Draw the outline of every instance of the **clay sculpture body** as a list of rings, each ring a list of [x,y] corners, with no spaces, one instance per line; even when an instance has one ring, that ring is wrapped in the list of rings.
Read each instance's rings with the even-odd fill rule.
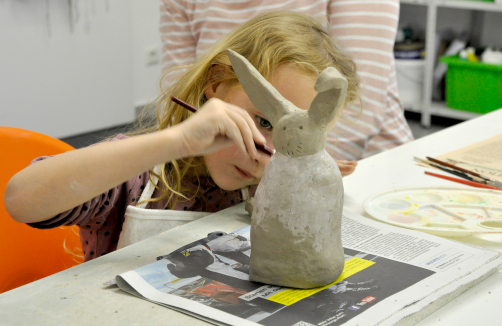
[[[267,165],[254,198],[251,231],[252,248],[250,266],[250,280],[258,282],[296,288],[310,288],[323,286],[337,279],[344,267],[344,255],[341,239],[341,222],[344,194],[341,174],[333,158],[324,150],[327,134],[327,126],[335,117],[337,112],[344,102],[347,90],[347,81],[336,69],[331,67],[324,70],[317,79],[315,89],[318,93],[308,110],[299,109],[286,99],[242,56],[228,49],[232,65],[243,88],[254,105],[274,126],[273,141],[276,151]]]

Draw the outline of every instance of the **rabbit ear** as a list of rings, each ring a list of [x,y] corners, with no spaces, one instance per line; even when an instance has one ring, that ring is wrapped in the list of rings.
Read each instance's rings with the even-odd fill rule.
[[[285,115],[291,112],[294,105],[283,97],[256,69],[246,58],[235,52],[229,49],[228,48],[227,53],[230,59],[233,68],[238,78],[241,85],[255,107],[274,125]]]
[[[327,125],[334,119],[338,111],[344,102],[346,96],[348,84],[346,78],[341,75],[338,70],[332,67],[327,67],[319,76],[314,87],[314,88],[318,93],[311,104],[308,113],[311,118],[318,124]]]

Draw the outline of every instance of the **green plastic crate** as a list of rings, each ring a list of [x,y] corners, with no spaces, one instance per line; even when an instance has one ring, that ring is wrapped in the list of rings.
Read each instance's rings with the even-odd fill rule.
[[[502,108],[502,65],[495,65],[478,62],[474,63],[460,58],[457,56],[441,57],[440,60],[448,65],[448,69],[446,75],[446,103],[447,107],[460,110],[481,113],[487,113]]]

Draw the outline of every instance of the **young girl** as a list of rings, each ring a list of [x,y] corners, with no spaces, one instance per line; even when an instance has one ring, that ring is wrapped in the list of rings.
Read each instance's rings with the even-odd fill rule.
[[[335,67],[348,81],[347,103],[357,98],[358,79],[354,62],[327,33],[319,22],[306,15],[292,12],[270,12],[253,18],[221,40],[192,65],[188,66],[175,83],[165,90],[157,102],[157,112],[154,126],[129,137],[120,135],[109,141],[49,158],[43,156],[13,177],[8,184],[5,193],[5,205],[10,215],[16,220],[41,229],[67,225],[79,225],[83,252],[86,261],[113,251],[122,237],[134,235],[138,231],[124,223],[125,216],[143,215],[146,208],[156,220],[158,216],[178,215],[182,223],[201,217],[204,213],[215,212],[242,202],[239,189],[258,184],[270,156],[256,150],[254,143],[272,145],[273,127],[251,102],[241,87],[232,69],[226,50],[231,49],[245,57],[287,99],[298,107],[307,110],[316,95],[314,87],[317,76],[327,67]],[[199,113],[193,114],[172,102],[171,95],[200,108]],[[355,167],[353,163],[337,162],[343,175],[351,174]]]

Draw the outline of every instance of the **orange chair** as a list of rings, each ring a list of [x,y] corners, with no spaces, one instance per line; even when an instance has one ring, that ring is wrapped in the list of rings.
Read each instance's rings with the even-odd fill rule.
[[[7,127],[0,127],[0,151],[1,155],[0,188],[0,294],[7,291],[79,264],[83,259],[71,253],[81,251],[78,233],[78,227],[62,227],[46,230],[35,229],[25,224],[14,221],[8,214],[4,205],[4,196],[6,184],[13,175],[30,164],[33,159],[40,156],[57,154],[75,149],[69,145],[57,139],[38,133],[22,129]],[[69,251],[65,250],[65,246]]]

